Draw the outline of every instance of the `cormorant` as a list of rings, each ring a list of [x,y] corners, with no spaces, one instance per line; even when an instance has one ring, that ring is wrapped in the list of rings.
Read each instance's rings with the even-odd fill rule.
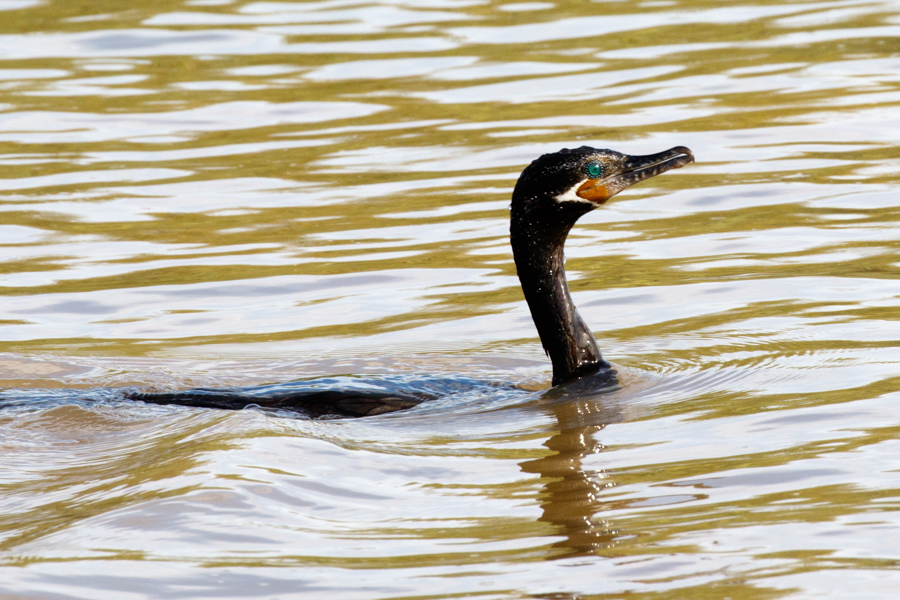
[[[522,172],[512,194],[510,240],[521,285],[545,351],[553,363],[553,386],[612,367],[603,359],[591,331],[580,316],[569,294],[564,267],[563,247],[570,229],[580,217],[601,205],[614,195],[636,183],[693,161],[693,154],[688,148],[679,146],[653,155],[631,156],[610,150],[600,150],[585,146],[540,156]]]
[[[565,275],[563,247],[569,231],[580,217],[601,205],[614,195],[638,182],[692,162],[694,156],[688,148],[679,146],[656,154],[632,157],[615,151],[584,146],[543,155],[531,163],[519,177],[512,196],[510,238],[519,279],[543,346],[553,365],[552,385],[556,386],[583,377],[598,374],[607,382],[615,382],[615,372],[602,357],[592,333],[578,313],[570,296]],[[399,385],[388,380],[378,385],[346,385],[346,381],[318,380],[298,387],[288,384],[227,389],[195,389],[167,393],[127,392],[126,398],[157,404],[173,404],[213,408],[238,409],[253,405],[298,411],[314,417],[323,415],[364,416],[400,410],[440,396],[440,385]],[[345,384],[330,390],[330,382]]]

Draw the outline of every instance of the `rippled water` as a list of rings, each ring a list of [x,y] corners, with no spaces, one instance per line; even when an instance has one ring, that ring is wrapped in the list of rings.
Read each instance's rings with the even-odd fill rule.
[[[897,251],[900,178],[900,4],[890,1],[720,2],[493,2],[489,0],[325,0],[308,2],[0,0],[0,388],[29,401],[0,410],[0,594],[5,598],[696,598],[894,598],[900,583],[900,442]],[[543,152],[584,144],[641,155],[681,144],[694,149],[698,163],[635,187],[578,223],[567,246],[570,287],[623,384],[615,393],[548,390],[550,373],[518,285],[507,241],[509,195],[520,169]],[[110,388],[256,385],[322,376],[483,382],[411,410],[357,420],[311,420],[253,409],[236,412],[145,405],[116,400]],[[73,400],[72,389],[93,390],[90,400]]]

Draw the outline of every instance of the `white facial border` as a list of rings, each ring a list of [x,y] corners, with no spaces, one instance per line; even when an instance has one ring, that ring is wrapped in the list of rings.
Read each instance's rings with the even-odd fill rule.
[[[571,202],[594,205],[594,203],[577,195],[577,192],[581,185],[588,181],[588,177],[580,181],[564,192],[553,197],[553,200],[557,203],[567,203]]]

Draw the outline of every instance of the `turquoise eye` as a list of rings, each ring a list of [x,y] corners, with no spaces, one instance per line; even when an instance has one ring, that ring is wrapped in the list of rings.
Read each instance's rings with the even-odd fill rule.
[[[585,171],[590,178],[595,179],[600,177],[604,174],[604,169],[603,165],[597,162],[592,162],[587,164]]]

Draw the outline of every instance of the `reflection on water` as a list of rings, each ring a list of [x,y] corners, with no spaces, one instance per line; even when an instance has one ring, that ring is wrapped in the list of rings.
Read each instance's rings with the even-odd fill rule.
[[[546,483],[539,496],[543,513],[539,520],[555,525],[564,539],[553,543],[553,547],[566,549],[565,557],[574,554],[586,555],[598,550],[603,550],[615,544],[619,535],[601,515],[616,505],[604,500],[604,492],[615,485],[603,469],[593,470],[584,466],[583,458],[602,451],[604,446],[597,440],[604,427],[610,423],[621,422],[637,414],[634,408],[620,405],[623,394],[613,395],[622,388],[605,386],[595,375],[548,390],[541,397],[547,411],[553,415],[559,430],[543,443],[552,453],[537,459],[529,460],[520,465],[524,472],[538,474]]]
[[[710,2],[320,1],[161,0],[151,3],[0,0],[0,387],[23,402],[0,412],[0,593],[23,598],[172,597],[622,597],[895,597],[898,481],[897,219],[900,10],[888,1]],[[584,144],[641,154],[684,144],[696,152],[698,164],[632,189],[578,223],[566,248],[574,301],[619,372],[621,388],[598,394],[546,390],[551,374],[517,283],[507,240],[510,189],[522,168],[541,153]],[[491,381],[404,412],[348,421],[301,419],[257,409],[230,412],[124,403],[115,389],[248,386],[320,377]]]

